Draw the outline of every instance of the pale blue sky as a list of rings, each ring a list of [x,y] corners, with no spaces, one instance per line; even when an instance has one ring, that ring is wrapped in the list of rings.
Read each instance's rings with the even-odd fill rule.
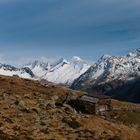
[[[128,52],[140,46],[140,0],[0,0],[0,56],[4,58],[16,60],[20,58],[36,58],[44,56],[52,58],[56,58],[61,57],[69,58],[73,56],[73,55],[77,55],[85,59],[96,60],[104,54],[120,55]]]

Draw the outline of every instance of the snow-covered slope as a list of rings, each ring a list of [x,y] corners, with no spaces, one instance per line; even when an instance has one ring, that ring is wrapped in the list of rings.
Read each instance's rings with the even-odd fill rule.
[[[90,68],[87,72],[82,75],[77,79],[75,81],[72,86],[74,88],[87,88],[91,87],[96,84],[102,84],[115,80],[119,80],[124,81],[132,79],[138,76],[140,76],[140,49],[138,49],[133,52],[125,56],[121,56],[115,57],[116,56],[105,55],[96,63],[92,66]]]
[[[32,70],[31,71],[35,74],[34,75],[39,78],[43,77],[50,68],[50,64],[48,63],[41,62],[37,60],[24,66],[24,68],[28,68]]]
[[[50,68],[50,69],[43,78],[47,79],[49,81],[57,83],[64,83],[69,85],[73,84],[71,83],[82,74],[87,71],[90,66],[90,64],[89,64],[83,60],[78,57],[73,57],[69,62],[64,59],[61,59],[57,65],[52,66],[52,68]]]
[[[17,75],[22,78],[29,78],[29,79],[34,77],[34,75],[30,69],[28,68],[22,68],[20,69],[9,65],[1,64],[0,65],[0,75],[10,76]]]
[[[71,85],[73,81],[77,78],[82,74],[88,70],[88,69],[91,65],[87,63],[87,62],[83,60],[78,57],[74,56],[70,61],[68,61],[62,58],[54,63],[44,63],[37,61],[36,61],[25,66],[31,69],[35,76],[41,79],[45,79],[47,80],[55,83],[59,83]]]

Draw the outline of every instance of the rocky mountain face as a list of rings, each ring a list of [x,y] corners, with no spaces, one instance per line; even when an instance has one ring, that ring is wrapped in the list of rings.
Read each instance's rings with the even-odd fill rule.
[[[138,78],[140,77],[136,78],[132,80],[124,82],[120,81],[120,83],[118,83],[118,85],[114,87],[112,86],[114,88],[109,88],[112,90],[106,90],[106,87],[105,90],[107,95],[111,96],[116,99],[120,100],[124,100],[130,102],[140,103],[140,93],[139,95],[140,87],[140,78]],[[101,87],[103,88],[107,86],[105,85],[103,86]],[[109,85],[108,83],[107,87]],[[112,85],[114,84],[109,84]]]
[[[138,49],[133,52],[125,56],[121,56],[115,57],[117,56],[112,56],[106,55],[104,56],[92,66],[83,74],[77,79],[74,82],[71,87],[74,89],[81,89],[89,92],[95,94],[93,93],[97,93],[109,95],[114,97],[118,99],[126,100],[136,102],[140,102],[140,99],[137,99],[138,95],[140,81],[138,80],[137,80],[140,75],[140,49]]]

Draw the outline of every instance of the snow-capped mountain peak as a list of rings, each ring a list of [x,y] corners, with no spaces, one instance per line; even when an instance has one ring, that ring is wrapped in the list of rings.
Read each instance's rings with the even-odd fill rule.
[[[63,67],[64,65],[69,63],[66,59],[62,58],[60,59],[51,65],[50,71],[52,72],[53,71],[59,68],[59,67]]]
[[[140,75],[140,49],[138,49],[134,51],[133,52],[128,54],[129,55],[121,56],[115,56],[105,55],[99,59],[93,66],[92,65],[88,71],[87,71],[82,75],[73,83],[73,87],[80,87],[84,86],[84,87],[96,84],[101,84],[109,82],[115,80],[123,80],[125,81],[131,78],[132,78],[136,77]]]
[[[82,59],[81,58],[77,56],[73,56],[72,59],[74,61],[82,61]]]
[[[108,59],[112,57],[111,55],[105,54],[107,55],[104,55],[99,59],[102,60]]]
[[[42,78],[55,83],[61,83],[71,85],[73,81],[77,78],[82,74],[87,71],[87,70],[91,65],[84,61],[78,57],[73,57],[70,61],[66,61],[68,60],[62,58],[58,61],[55,64],[51,65],[51,67]]]
[[[38,60],[37,60],[33,61],[33,62],[28,64],[25,66],[23,67],[28,67],[32,69],[36,67],[42,67],[47,68],[49,64],[47,63],[42,62]]]

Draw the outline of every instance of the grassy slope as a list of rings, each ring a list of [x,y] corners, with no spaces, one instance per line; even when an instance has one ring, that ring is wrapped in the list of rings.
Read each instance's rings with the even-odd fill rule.
[[[108,113],[107,117],[115,120],[119,122],[121,122],[127,125],[136,125],[138,128],[140,125],[140,105],[138,104],[131,103],[127,102],[121,102],[116,100],[112,100],[112,105],[116,107],[116,109]]]

